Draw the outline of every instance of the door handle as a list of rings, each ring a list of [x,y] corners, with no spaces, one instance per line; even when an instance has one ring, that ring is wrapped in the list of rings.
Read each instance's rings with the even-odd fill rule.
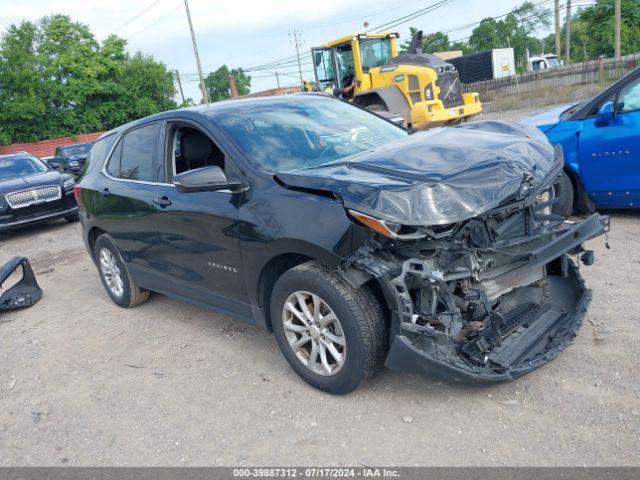
[[[105,198],[111,195],[110,190],[108,188],[104,188],[101,192],[102,197]]]
[[[168,197],[164,196],[162,197],[157,197],[153,198],[153,202],[163,208],[164,208],[172,204],[171,200]]]

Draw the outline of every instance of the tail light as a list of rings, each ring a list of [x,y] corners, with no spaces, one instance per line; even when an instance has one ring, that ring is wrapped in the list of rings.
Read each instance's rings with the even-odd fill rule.
[[[75,184],[73,190],[74,195],[77,205],[82,208],[83,207],[82,202],[82,198],[81,193],[82,195],[82,190],[79,185],[80,184]]]

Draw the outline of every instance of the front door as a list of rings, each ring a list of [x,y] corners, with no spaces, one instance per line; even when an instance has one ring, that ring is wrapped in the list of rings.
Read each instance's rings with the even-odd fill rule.
[[[314,64],[314,69],[318,90],[322,92],[329,88],[331,90],[327,93],[333,93],[333,88],[336,83],[334,50],[331,48],[314,48],[312,51],[312,56]]]
[[[634,207],[640,205],[640,76],[620,89],[614,102],[616,115],[607,125],[598,126],[595,117],[585,119],[579,136],[579,152],[581,176],[586,190],[600,207]]]
[[[156,250],[155,268],[161,274],[157,277],[161,283],[155,290],[174,294],[248,319],[251,318],[243,275],[237,231],[239,194],[226,191],[180,193],[173,185],[160,186],[159,201],[164,204],[161,219],[157,226],[159,240]],[[170,122],[167,127],[167,177],[187,171],[208,166],[219,166],[227,171],[229,161],[203,130],[192,124]]]

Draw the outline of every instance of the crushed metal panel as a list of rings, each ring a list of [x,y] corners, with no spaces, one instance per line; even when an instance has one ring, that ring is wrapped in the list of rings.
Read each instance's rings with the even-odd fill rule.
[[[36,280],[35,275],[26,257],[15,257],[0,268],[0,291],[3,293],[0,297],[0,311],[5,310],[10,310],[32,306],[42,298],[42,292]],[[22,278],[14,285],[5,291],[2,286],[12,274],[19,269],[22,269]]]
[[[409,226],[427,226],[445,225],[470,219],[497,208],[512,197],[524,192],[523,187],[534,189],[561,171],[563,163],[562,150],[551,146],[542,133],[533,127],[492,121],[484,121],[420,132],[382,146],[328,163],[277,173],[277,179],[290,187],[302,187],[331,192],[341,199],[346,208],[392,223]]]

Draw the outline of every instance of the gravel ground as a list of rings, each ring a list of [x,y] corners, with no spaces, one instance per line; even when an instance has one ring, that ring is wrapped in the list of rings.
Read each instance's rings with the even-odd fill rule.
[[[45,294],[40,302],[30,309],[3,314],[0,318],[0,465],[510,465],[551,466],[640,465],[640,402],[638,273],[640,265],[640,215],[613,213],[610,251],[605,249],[602,237],[588,243],[596,251],[597,264],[582,271],[595,296],[587,318],[574,344],[552,363],[513,383],[481,389],[456,386],[386,370],[356,392],[340,398],[311,389],[297,378],[282,357],[273,337],[257,328],[157,294],[136,309],[120,309],[109,301],[82,243],[79,224],[54,223],[0,237],[0,264],[17,254],[29,256]]]

